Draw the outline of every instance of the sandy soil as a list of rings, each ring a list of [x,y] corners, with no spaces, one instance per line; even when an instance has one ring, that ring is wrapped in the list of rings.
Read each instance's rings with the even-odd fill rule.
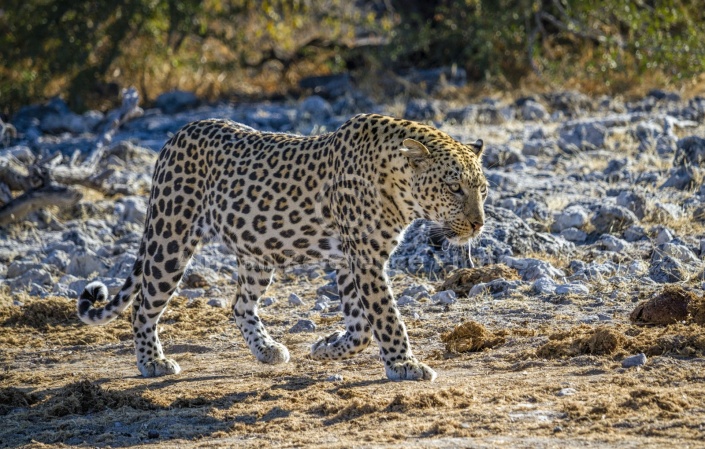
[[[129,446],[187,447],[375,447],[566,448],[705,447],[705,327],[688,320],[661,326],[633,325],[628,319],[638,300],[654,297],[660,287],[612,286],[588,298],[542,298],[520,293],[500,301],[485,296],[447,306],[429,304],[402,308],[416,354],[440,373],[436,383],[388,382],[373,346],[351,361],[324,363],[307,358],[310,342],[341,327],[339,314],[308,311],[311,307],[291,307],[285,299],[294,290],[310,304],[323,280],[286,277],[268,292],[279,301],[261,312],[272,334],[289,347],[293,360],[284,366],[267,366],[254,361],[226,310],[206,306],[203,300],[174,299],[161,321],[165,351],[179,362],[184,372],[176,376],[148,380],[137,376],[127,315],[104,327],[89,327],[79,323],[74,313],[75,301],[64,298],[18,298],[25,307],[13,306],[9,296],[0,300],[0,447]],[[319,325],[315,333],[292,334],[287,331],[303,316]],[[644,367],[622,368],[624,356],[644,352],[649,358]],[[422,281],[402,276],[394,279],[395,290]],[[602,322],[579,323],[586,314],[601,314]]]

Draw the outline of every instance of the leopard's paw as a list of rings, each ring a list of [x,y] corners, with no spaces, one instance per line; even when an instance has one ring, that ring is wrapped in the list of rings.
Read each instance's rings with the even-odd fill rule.
[[[274,341],[271,341],[258,346],[254,354],[259,361],[268,364],[280,364],[289,362],[290,358],[289,352],[286,346]]]
[[[397,381],[406,380],[421,380],[433,382],[437,378],[437,373],[427,365],[420,362],[414,358],[405,360],[385,363],[386,376],[391,380]]]
[[[165,358],[148,361],[142,365],[138,365],[138,368],[143,377],[155,377],[180,373],[181,369],[175,360]]]

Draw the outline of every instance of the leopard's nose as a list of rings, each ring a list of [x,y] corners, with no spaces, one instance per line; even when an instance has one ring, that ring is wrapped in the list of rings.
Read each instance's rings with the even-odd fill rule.
[[[471,228],[472,226],[473,231],[479,231],[484,225],[484,221],[482,220],[477,220],[470,223]]]

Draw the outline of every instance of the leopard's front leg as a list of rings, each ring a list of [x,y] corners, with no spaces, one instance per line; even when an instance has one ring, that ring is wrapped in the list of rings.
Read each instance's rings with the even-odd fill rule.
[[[373,334],[379,345],[381,357],[384,363],[387,377],[391,380],[424,380],[431,381],[435,380],[437,373],[427,365],[418,361],[412,352],[407,332],[389,287],[383,264],[378,261],[366,261],[362,258],[357,258],[351,262],[352,273],[358,285],[365,314],[372,328]]]

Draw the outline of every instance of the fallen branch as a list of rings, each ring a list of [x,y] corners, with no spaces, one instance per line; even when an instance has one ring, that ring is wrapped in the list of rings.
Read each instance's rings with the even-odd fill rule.
[[[83,196],[81,192],[67,187],[55,185],[50,185],[41,188],[26,192],[0,208],[0,226],[5,226],[11,223],[17,222],[23,219],[29,214],[35,211],[51,206],[57,206],[61,208],[73,207]]]
[[[80,164],[75,164],[76,158],[72,157],[68,164],[60,165],[64,159],[60,152],[25,167],[18,162],[10,158],[0,160],[0,184],[4,184],[12,191],[20,191],[25,192],[0,207],[0,227],[23,219],[30,213],[50,206],[73,207],[82,197],[82,193],[71,186],[79,185],[109,194],[120,193],[126,190],[125,186],[106,186],[105,182],[114,172],[110,169],[97,172],[98,166],[104,155],[107,145],[121,126],[128,121],[143,114],[143,110],[139,106],[139,96],[135,88],[130,88],[123,91],[123,100],[120,107],[108,113],[107,117],[97,138],[94,151]]]

